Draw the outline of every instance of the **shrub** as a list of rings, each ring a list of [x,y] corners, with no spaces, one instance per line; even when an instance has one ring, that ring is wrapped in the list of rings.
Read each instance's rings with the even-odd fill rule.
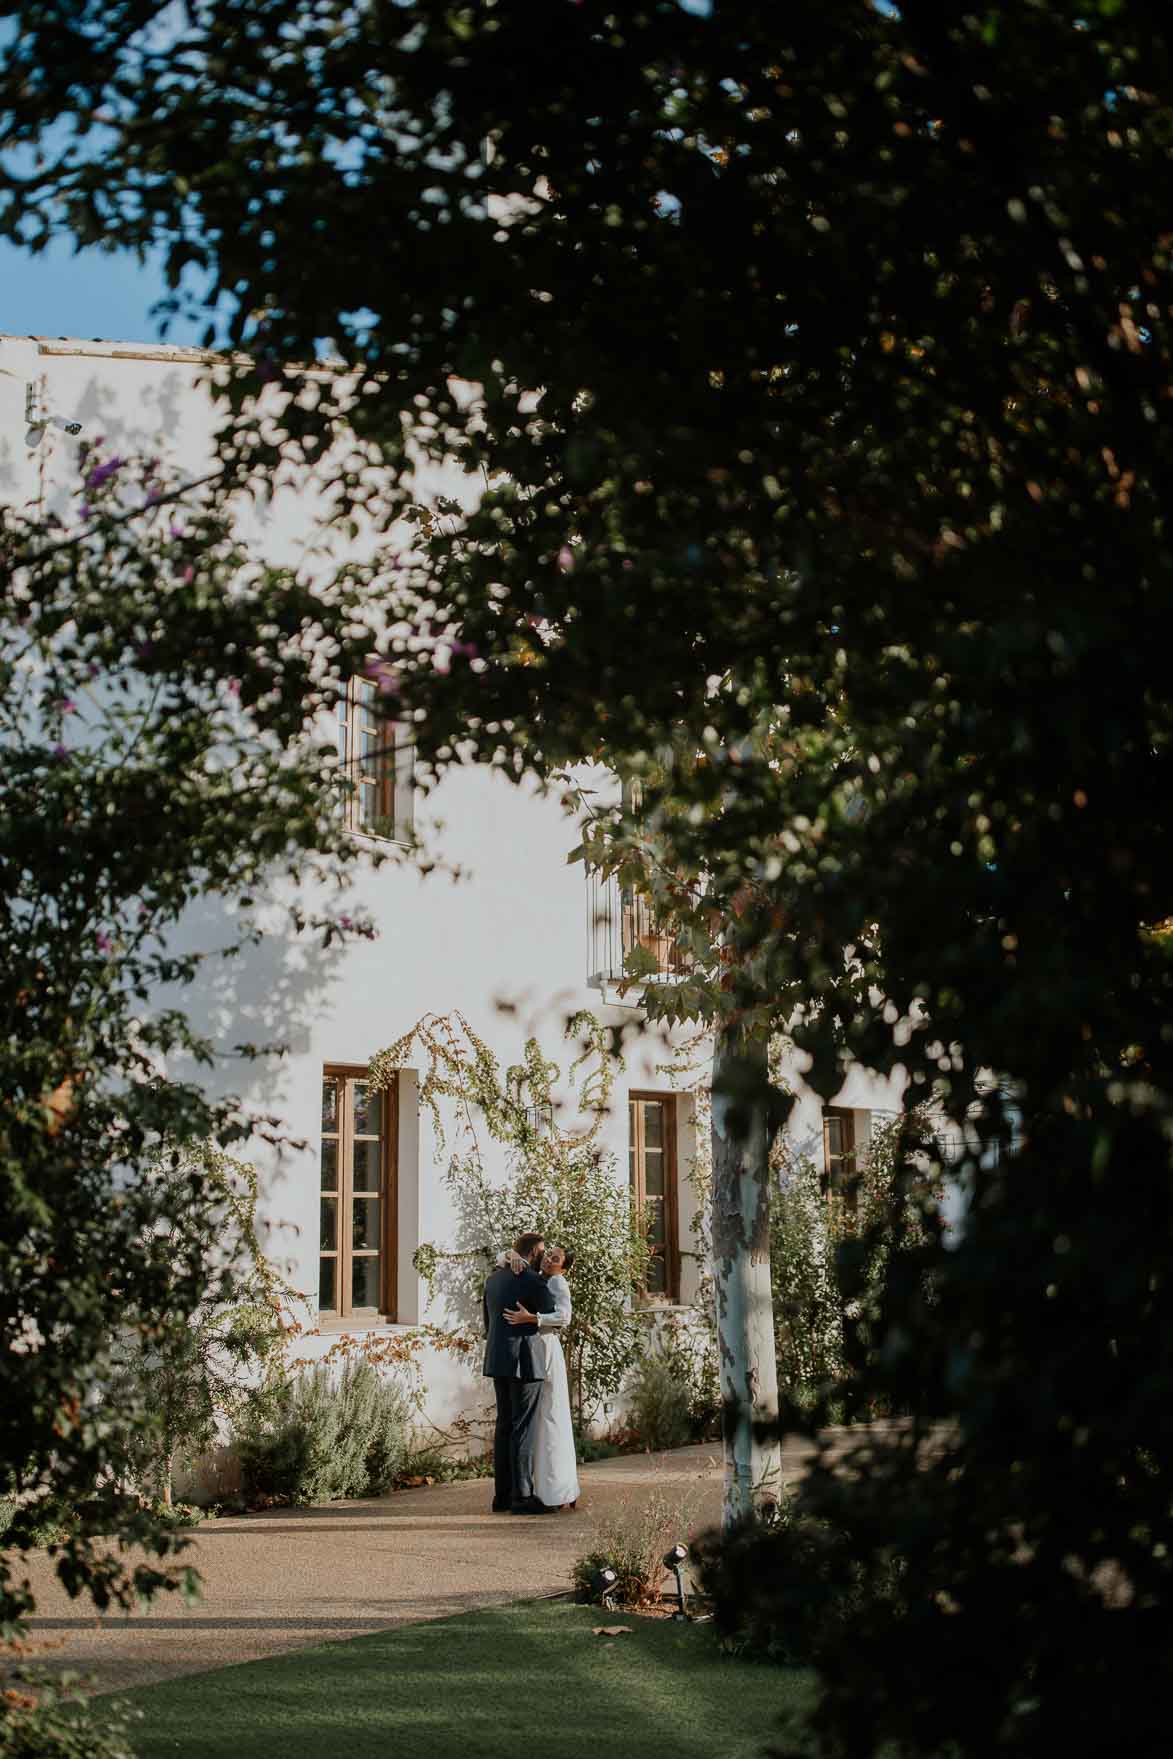
[[[396,1474],[396,1482],[404,1487],[411,1487],[423,1483],[445,1483],[487,1479],[494,1475],[494,1459],[491,1451],[473,1455],[457,1456],[444,1450],[439,1444],[424,1442],[410,1445],[403,1462]]]
[[[656,1451],[683,1446],[693,1439],[689,1387],[679,1376],[669,1355],[659,1348],[654,1348],[639,1358],[634,1373],[625,1390],[630,1423],[639,1435],[645,1447]]]
[[[149,1516],[152,1522],[171,1530],[197,1526],[208,1512],[192,1504],[170,1503],[124,1494],[111,1487],[106,1492],[77,1502],[64,1509],[53,1498],[43,1497],[21,1504],[12,1498],[0,1504],[0,1538],[11,1549],[32,1550],[64,1543],[84,1530],[93,1535],[117,1534],[127,1513],[135,1512]]]
[[[93,1715],[72,1674],[53,1678],[36,1670],[24,1669],[10,1678],[0,1694],[0,1759],[135,1759],[128,1732],[131,1722],[140,1714],[122,1705],[104,1704],[99,1715]]]
[[[573,1563],[572,1579],[578,1600],[597,1603],[601,1598],[594,1585],[595,1572],[607,1566],[615,1571],[618,1579],[611,1595],[616,1605],[639,1607],[657,1600],[666,1574],[662,1559],[670,1547],[688,1533],[696,1508],[696,1494],[671,1497],[658,1486],[649,1497],[627,1502],[599,1526],[592,1548]]]
[[[798,1497],[787,1493],[777,1505],[776,1517],[768,1524],[755,1517],[724,1533],[713,1530],[698,1537],[691,1548],[700,1588],[713,1602],[716,1624],[729,1651],[793,1665],[816,1662],[832,1640],[868,1601],[885,1603],[890,1617],[899,1616],[898,1586],[904,1567],[893,1555],[871,1570],[860,1560],[847,1534],[830,1522],[803,1511]]]
[[[182,1214],[178,1195],[191,1185],[206,1191],[213,1203],[217,1242],[204,1267],[201,1298],[182,1322],[164,1326],[136,1323],[134,1314],[112,1343],[113,1377],[133,1410],[147,1409],[152,1421],[116,1427],[111,1435],[117,1473],[157,1508],[170,1505],[172,1472],[178,1459],[189,1463],[212,1446],[222,1432],[255,1398],[256,1383],[274,1388],[283,1377],[286,1344],[300,1328],[291,1316],[300,1299],[262,1252],[257,1211],[259,1196],[257,1171],[207,1143],[193,1143],[156,1155],[151,1170],[172,1211]],[[169,1262],[180,1264],[181,1223],[175,1221],[163,1239]]]
[[[646,1448],[657,1450],[683,1446],[699,1440],[721,1436],[721,1406],[714,1337],[710,1323],[682,1322],[678,1317],[644,1313],[644,1320],[650,1327],[644,1348],[624,1389],[629,1423]]]
[[[247,1494],[296,1503],[378,1494],[390,1488],[407,1458],[410,1399],[397,1383],[384,1379],[370,1362],[348,1359],[337,1379],[325,1366],[306,1370],[241,1424],[236,1439]]]
[[[849,1166],[849,1192],[826,1196],[823,1169],[808,1156],[794,1154],[783,1138],[773,1151],[770,1225],[772,1290],[779,1391],[800,1409],[814,1407],[832,1384],[870,1365],[881,1340],[880,1307],[890,1255],[916,1249],[927,1240],[932,1216],[939,1214],[944,1200],[943,1175],[934,1130],[938,1122],[928,1108],[922,1107],[879,1126]],[[821,1411],[824,1419],[843,1420],[843,1406],[834,1403]],[[887,1414],[873,1402],[867,1414]]]
[[[828,1382],[836,1378],[843,1366],[843,1326],[842,1301],[835,1265],[835,1240],[818,1169],[807,1156],[790,1158],[780,1168],[771,1192],[770,1227],[771,1282],[780,1393],[803,1406]]]
[[[628,1453],[645,1451],[643,1441],[634,1428],[619,1424],[612,1424],[603,1437],[575,1430],[576,1455],[580,1465],[615,1458]]]

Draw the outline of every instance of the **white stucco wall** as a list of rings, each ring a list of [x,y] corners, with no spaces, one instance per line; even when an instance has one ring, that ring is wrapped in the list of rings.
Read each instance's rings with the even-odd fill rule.
[[[318,1270],[318,1139],[323,1065],[364,1063],[426,1014],[460,1010],[505,1066],[519,1057],[526,1037],[536,1033],[546,1055],[565,1065],[571,1058],[561,1032],[566,1017],[583,1007],[634,1028],[601,1145],[614,1152],[619,1178],[626,1179],[629,1089],[671,1091],[661,1067],[672,1044],[692,1034],[641,1030],[635,1009],[610,1005],[589,984],[588,927],[584,873],[565,859],[578,837],[557,798],[482,767],[452,770],[420,807],[421,819],[444,821],[429,839],[443,862],[463,870],[459,882],[400,864],[361,872],[342,909],[367,908],[378,927],[377,939],[324,950],[311,938],[293,936],[275,893],[270,932],[259,947],[229,964],[214,965],[186,995],[185,1005],[219,1043],[285,1041],[288,1054],[261,1064],[230,1061],[214,1078],[307,1145],[277,1152],[260,1145],[252,1156],[262,1173],[272,1253],[285,1261],[296,1286],[315,1296]],[[25,444],[27,384],[41,408],[84,421],[86,438],[103,435],[113,450],[161,452],[194,478],[209,468],[214,417],[195,352],[0,338],[0,496],[62,511],[77,481],[76,443],[48,428],[37,445]],[[399,1082],[397,1326],[443,1320],[410,1262],[419,1241],[441,1244],[452,1234],[452,1215],[442,1178],[445,1158],[415,1100],[417,1070],[406,1068]],[[272,560],[291,561],[314,526],[313,494],[285,493],[266,511],[242,516]],[[682,1098],[677,1115],[682,1302],[691,1301],[699,1278],[689,1230],[693,1205],[687,1170],[695,1149],[691,1108]],[[484,1396],[476,1377],[433,1351],[425,1363],[430,1414],[441,1421]],[[858,1134],[865,1135],[868,1109],[897,1107],[900,1088],[853,1070],[838,1102],[858,1109]],[[793,1071],[801,1095],[791,1128],[799,1145],[821,1154],[820,1104]],[[189,945],[215,944],[227,934],[216,904],[194,911],[182,928]],[[305,1354],[324,1351],[333,1337],[302,1340]]]

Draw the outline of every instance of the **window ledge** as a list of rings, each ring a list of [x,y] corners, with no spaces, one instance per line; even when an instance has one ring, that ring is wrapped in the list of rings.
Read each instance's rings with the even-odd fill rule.
[[[369,1319],[321,1319],[313,1330],[303,1333],[301,1337],[355,1335],[359,1334],[409,1332],[417,1328],[413,1325],[380,1317]]]
[[[640,1010],[644,1005],[643,996],[651,990],[669,988],[683,981],[683,976],[652,974],[641,978],[627,979],[600,974],[595,974],[587,977],[587,987],[599,992],[605,1006]]]
[[[347,827],[348,835],[356,842],[376,848],[386,848],[391,847],[403,849],[413,848],[412,838],[404,835],[386,837],[352,827]]]

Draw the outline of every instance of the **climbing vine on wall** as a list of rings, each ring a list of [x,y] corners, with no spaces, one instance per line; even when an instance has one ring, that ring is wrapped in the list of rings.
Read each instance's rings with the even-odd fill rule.
[[[432,1120],[438,1148],[449,1155],[443,1177],[453,1199],[455,1222],[451,1241],[421,1243],[413,1262],[451,1316],[450,1330],[430,1336],[457,1353],[472,1356],[481,1344],[481,1286],[499,1250],[522,1231],[535,1230],[575,1252],[570,1281],[575,1315],[563,1338],[577,1418],[581,1426],[617,1391],[639,1340],[639,1320],[630,1303],[633,1288],[645,1278],[649,1256],[646,1230],[633,1208],[626,1176],[599,1138],[623,1059],[614,1052],[610,1030],[586,1010],[566,1020],[565,1038],[579,1047],[566,1068],[547,1058],[535,1037],[527,1040],[520,1061],[505,1069],[459,1011],[427,1016],[371,1060],[371,1083],[387,1088],[403,1066],[419,1065],[419,1104]],[[573,1128],[559,1127],[560,1090],[571,1089]]]

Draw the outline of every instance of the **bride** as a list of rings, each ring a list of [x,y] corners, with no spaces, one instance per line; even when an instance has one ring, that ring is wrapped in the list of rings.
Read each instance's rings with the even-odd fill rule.
[[[580,1494],[565,1359],[558,1333],[571,1322],[572,1304],[566,1277],[574,1262],[571,1250],[551,1245],[546,1249],[539,1268],[555,1301],[554,1312],[536,1316],[521,1305],[505,1311],[503,1316],[511,1325],[537,1324],[538,1334],[531,1342],[531,1351],[542,1348],[545,1355],[545,1373],[535,1421],[534,1467],[534,1495],[549,1508],[574,1507]],[[515,1253],[506,1253],[499,1262],[509,1262],[516,1274],[525,1262]]]

